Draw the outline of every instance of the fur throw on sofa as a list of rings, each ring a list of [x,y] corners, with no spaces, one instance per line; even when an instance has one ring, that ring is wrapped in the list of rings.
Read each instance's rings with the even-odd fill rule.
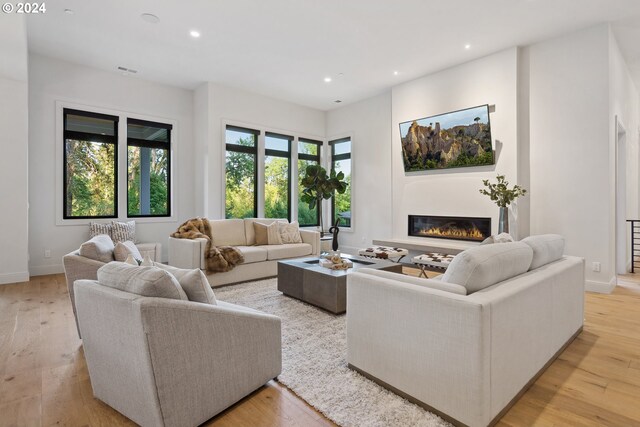
[[[205,264],[207,273],[226,272],[232,270],[235,266],[244,262],[244,257],[240,251],[234,247],[228,246],[212,246],[212,240],[211,227],[208,219],[197,217],[189,220],[182,224],[177,231],[170,235],[171,237],[189,239],[203,238],[207,239],[205,251]]]

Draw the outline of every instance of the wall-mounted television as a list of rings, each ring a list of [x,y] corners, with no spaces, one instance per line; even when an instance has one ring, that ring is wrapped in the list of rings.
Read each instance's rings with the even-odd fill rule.
[[[489,104],[474,107],[420,119],[400,123],[401,142],[405,172],[410,172],[439,169],[492,165],[494,161],[489,113]]]

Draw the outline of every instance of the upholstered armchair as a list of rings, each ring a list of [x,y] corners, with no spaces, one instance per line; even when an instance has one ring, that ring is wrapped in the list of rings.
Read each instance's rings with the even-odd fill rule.
[[[84,279],[93,280],[97,280],[97,270],[105,264],[105,262],[79,255],[81,250],[77,249],[63,257],[63,263],[68,290],[76,323],[78,330],[79,337],[81,337],[77,319],[74,291],[73,285],[76,280]],[[140,253],[143,257],[148,255],[152,261],[160,260],[161,254],[161,243],[141,243],[136,245]]]
[[[278,317],[220,301],[208,304],[183,300],[142,296],[102,285],[98,281],[80,280],[75,282],[77,316],[94,396],[142,426],[198,426],[279,375],[281,371],[281,323]]]

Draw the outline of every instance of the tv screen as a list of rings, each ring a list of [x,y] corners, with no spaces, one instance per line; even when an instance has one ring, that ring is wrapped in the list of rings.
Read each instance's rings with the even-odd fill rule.
[[[494,159],[488,105],[474,107],[438,115],[400,123],[401,141],[405,172],[476,166],[493,165]]]

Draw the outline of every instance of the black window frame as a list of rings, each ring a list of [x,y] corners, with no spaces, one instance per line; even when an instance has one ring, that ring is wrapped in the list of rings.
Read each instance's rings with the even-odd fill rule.
[[[226,156],[226,151],[230,151],[249,154],[253,155],[254,159],[254,201],[253,218],[257,218],[258,200],[258,139],[261,132],[260,130],[253,129],[230,125],[226,125],[225,130],[225,142],[226,140],[226,131],[233,131],[247,133],[254,135],[254,144],[252,147],[235,144],[225,143],[225,158]],[[226,187],[225,190],[225,200],[224,209],[225,211],[224,216],[226,219]],[[226,165],[225,167],[225,184],[226,182]]]
[[[350,149],[348,153],[344,153],[336,155],[335,150],[336,145],[347,142],[352,142],[351,137],[344,137],[335,140],[329,141],[329,145],[331,148],[331,170],[335,170],[335,163],[342,160],[350,160],[351,166],[351,170],[353,166],[352,161],[352,149]],[[333,225],[336,219],[335,204],[335,193],[331,200],[331,224]],[[353,193],[351,190],[350,211],[353,214]],[[344,227],[349,228],[353,227],[353,215],[350,219],[348,227],[346,226]]]
[[[266,131],[265,134],[265,154],[264,152],[265,162],[267,156],[286,158],[288,167],[287,186],[287,217],[288,221],[291,221],[292,200],[292,180],[291,159],[293,136]],[[287,151],[272,149],[266,149],[266,138],[268,137],[287,140]],[[266,179],[266,163],[264,174]],[[266,211],[264,215],[267,219]],[[263,192],[267,195],[263,188]],[[262,209],[265,209],[264,205]],[[266,198],[265,203],[266,205]]]
[[[127,191],[127,218],[163,218],[172,216],[171,189],[171,154],[172,148],[171,144],[172,138],[171,139],[173,125],[169,124],[133,118],[127,118],[127,183],[126,187]],[[129,146],[144,148],[160,149],[167,150],[167,213],[160,215],[146,215],[142,214],[138,215],[131,215],[128,210],[129,184],[128,179],[129,161],[128,150]],[[154,141],[129,137],[128,130],[129,124],[165,129],[167,130],[167,141]]]
[[[322,141],[314,140],[306,138],[298,138],[298,143],[312,144],[317,145],[318,149],[316,155],[306,153],[302,153],[298,152],[298,156],[297,160],[315,161],[318,166],[322,165],[321,164],[321,152],[324,142]],[[316,222],[313,224],[305,224],[299,223],[300,227],[312,227],[320,225],[320,210],[316,208]],[[300,194],[298,194],[298,198],[297,203],[300,204]],[[298,171],[300,177],[302,177],[303,171]],[[300,221],[299,215],[297,220]]]
[[[63,108],[63,213],[62,220],[89,219],[110,219],[119,217],[118,194],[118,156],[118,139],[119,117],[111,115],[69,108]],[[67,139],[114,144],[114,215],[88,216],[71,216],[67,214],[67,168]],[[87,132],[76,131],[67,129],[67,115],[72,115],[95,118],[105,120],[113,121],[114,127],[114,135],[105,135]]]

